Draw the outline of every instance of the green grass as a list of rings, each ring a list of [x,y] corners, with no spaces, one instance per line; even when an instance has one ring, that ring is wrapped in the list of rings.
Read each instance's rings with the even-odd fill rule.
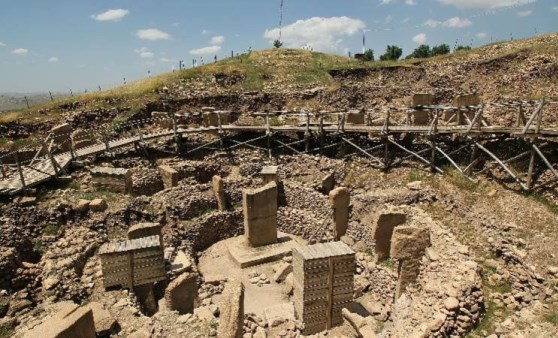
[[[424,173],[420,171],[414,169],[410,171],[407,178],[408,182],[422,181],[424,178]]]
[[[55,224],[48,224],[43,230],[43,234],[47,235],[48,236],[54,236],[58,233],[59,229],[59,226]]]
[[[451,183],[458,188],[466,191],[480,193],[484,192],[486,187],[480,183],[476,182],[470,180],[461,173],[452,167],[445,167],[444,170]]]
[[[558,326],[558,312],[557,310],[553,310],[553,311],[549,313],[544,315],[543,317],[546,322],[553,324],[553,325]]]
[[[558,205],[550,201],[538,192],[534,192],[529,195],[530,198],[539,203],[544,205],[548,210],[554,214],[558,214]]]

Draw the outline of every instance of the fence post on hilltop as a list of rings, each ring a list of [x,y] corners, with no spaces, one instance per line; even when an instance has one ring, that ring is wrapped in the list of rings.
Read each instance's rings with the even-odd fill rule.
[[[51,102],[54,100],[52,95],[51,91],[49,91],[49,95],[50,95]]]
[[[28,110],[30,108],[27,96],[24,96],[26,102],[27,108]]]

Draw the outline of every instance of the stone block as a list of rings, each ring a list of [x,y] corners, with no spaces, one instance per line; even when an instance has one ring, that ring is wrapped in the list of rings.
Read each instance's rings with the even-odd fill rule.
[[[243,191],[244,232],[249,244],[255,247],[272,244],[277,241],[277,211],[278,191],[276,183],[272,182],[258,189],[248,190]]]
[[[419,259],[424,255],[426,249],[431,245],[430,236],[430,232],[428,228],[422,228],[411,226],[400,226],[395,228],[392,238],[390,252],[391,257],[398,260]]]
[[[132,171],[128,169],[122,168],[96,167],[90,170],[92,181],[92,185],[98,189],[102,190],[106,190],[119,193],[126,193],[132,191]]]
[[[190,259],[187,254],[182,251],[179,251],[176,256],[172,263],[171,268],[174,273],[178,274],[191,270],[192,266],[192,263]]]
[[[90,302],[87,306],[92,310],[94,321],[96,334],[99,336],[105,336],[109,335],[112,330],[116,327],[117,323],[116,319],[109,311],[105,309],[101,303],[95,302]]]
[[[261,174],[263,182],[264,185],[269,183],[272,182],[278,183],[279,182],[278,173],[278,166],[264,166],[260,174]]]
[[[243,335],[244,313],[244,287],[241,282],[231,281],[226,284],[222,297],[222,303],[220,309],[220,321],[217,336],[220,338],[241,338]]]
[[[161,249],[163,245],[162,225],[159,223],[140,223],[129,227],[127,234],[129,240],[135,239],[153,236],[159,236]]]
[[[421,93],[419,94],[414,94],[412,98],[412,105],[413,107],[422,106],[429,106],[433,105],[434,97],[432,94]]]
[[[365,118],[366,116],[363,110],[350,110],[346,115],[346,123],[351,124],[365,124]]]
[[[167,306],[170,310],[177,311],[181,314],[189,313],[193,313],[194,309],[194,303],[198,295],[197,278],[195,274],[190,273],[186,273],[181,275],[167,286],[165,293],[165,298]]]
[[[158,168],[162,178],[165,188],[169,188],[176,187],[178,184],[179,176],[179,172],[167,165],[160,165]]]
[[[226,209],[226,198],[223,181],[221,177],[216,175],[212,177],[212,184],[213,192],[217,201],[217,203],[219,211],[225,211]]]
[[[275,305],[264,309],[264,313],[267,323],[270,328],[278,326],[285,322],[290,321],[294,321],[296,320],[295,316],[295,312],[294,308],[293,303],[289,302],[289,303]]]
[[[334,189],[335,185],[335,177],[334,173],[330,173],[323,178],[321,182],[321,192],[325,194],[328,194]]]
[[[336,240],[340,240],[341,237],[345,235],[348,226],[349,216],[350,194],[348,188],[340,187],[333,190],[329,192],[329,199],[330,205],[334,211],[334,216],[333,214],[334,222],[334,235]]]
[[[77,304],[65,303],[57,313],[46,318],[43,323],[26,332],[23,336],[25,338],[35,338],[39,337],[44,338],[76,338],[74,337],[92,338],[96,338],[96,331],[94,321],[93,313],[91,309],[86,307],[79,307]]]
[[[96,212],[100,212],[104,211],[109,207],[104,199],[98,199],[100,198],[92,200],[89,204],[89,207],[91,211]]]
[[[480,96],[477,94],[467,94],[469,95],[464,95],[458,96],[454,98],[453,105],[457,107],[472,106],[477,106],[481,104]]]
[[[379,261],[390,257],[390,253],[392,237],[395,227],[401,225],[405,223],[407,219],[406,215],[402,213],[383,213],[379,215],[379,216],[373,231],[375,243],[375,250],[377,257],[377,261]]]

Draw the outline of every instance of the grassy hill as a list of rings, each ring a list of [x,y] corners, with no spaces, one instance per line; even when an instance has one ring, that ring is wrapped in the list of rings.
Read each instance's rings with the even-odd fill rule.
[[[15,110],[0,114],[0,124],[14,122],[23,125],[57,121],[65,119],[75,110],[90,110],[100,108],[126,108],[124,113],[116,117],[119,122],[145,108],[147,104],[167,100],[175,101],[193,108],[200,102],[219,102],[219,98],[227,97],[227,105],[237,97],[239,101],[246,92],[270,94],[275,100],[274,107],[298,107],[307,103],[311,107],[335,108],[339,106],[354,105],[362,106],[391,101],[400,102],[414,92],[432,92],[441,100],[447,100],[453,95],[469,91],[479,91],[487,101],[516,96],[532,98],[558,97],[558,34],[550,34],[529,39],[492,44],[468,51],[463,51],[433,58],[404,60],[395,62],[364,62],[346,57],[300,50],[281,49],[258,51],[199,67],[160,75],[108,90],[59,99],[26,109]],[[216,98],[202,101],[198,98]],[[250,103],[248,99],[244,99],[243,104]]]

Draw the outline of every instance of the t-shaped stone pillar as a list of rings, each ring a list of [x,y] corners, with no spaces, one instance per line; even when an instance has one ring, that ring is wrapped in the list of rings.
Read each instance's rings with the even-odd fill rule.
[[[271,182],[275,182],[278,183],[278,166],[264,166],[260,174],[262,175],[263,183],[263,184],[267,184]]]
[[[340,187],[333,190],[329,193],[329,201],[331,206],[333,210],[333,217],[334,225],[333,230],[335,239],[338,240],[345,235],[348,226],[349,212],[350,198],[350,194],[348,188]]]
[[[262,187],[257,189],[243,191],[243,201],[244,223],[245,236],[251,246],[255,247],[272,244],[277,242],[277,193],[278,195],[277,185],[274,181]]]
[[[396,290],[395,299],[397,300],[405,290],[408,285],[414,283],[417,279],[420,272],[420,261],[426,250],[431,244],[430,235],[430,230],[427,228],[421,228],[410,226],[399,226],[394,229],[391,246],[391,257],[399,260],[398,275],[398,280]]]

